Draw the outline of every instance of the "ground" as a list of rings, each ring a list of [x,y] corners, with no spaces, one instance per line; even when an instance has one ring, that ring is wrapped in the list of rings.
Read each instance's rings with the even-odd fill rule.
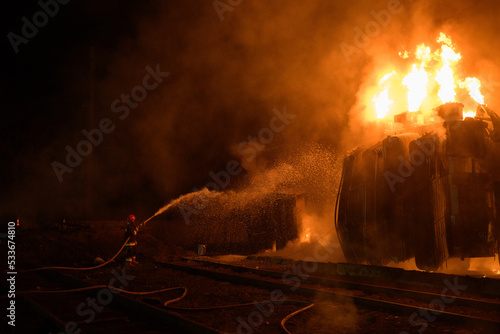
[[[196,257],[194,250],[166,243],[146,231],[138,234],[138,255],[139,265],[132,267],[126,267],[127,274],[133,276],[127,289],[133,291],[149,291],[172,287],[187,287],[186,297],[170,306],[189,308],[203,308],[217,306],[259,302],[271,299],[270,292],[262,289],[221,282],[160,267],[153,261],[180,261],[181,257]],[[123,244],[124,224],[97,222],[88,227],[69,229],[48,228],[43,231],[18,229],[16,239],[17,261],[18,267],[59,266],[86,267],[95,265],[95,258],[100,257],[106,261],[114,256]],[[287,322],[287,327],[293,334],[304,333],[397,333],[404,332],[417,333],[421,326],[411,326],[407,315],[394,315],[383,312],[359,309],[352,303],[334,303],[322,300],[314,300],[315,307],[298,315]],[[186,311],[176,311],[187,318],[226,332],[251,333],[280,333],[280,320],[301,307],[294,305],[276,305],[266,311],[261,311],[262,317],[255,313],[257,306],[236,307],[220,310],[198,312]],[[95,270],[67,272],[93,284],[106,284],[112,277],[111,270],[123,268],[124,253],[123,251],[108,265]],[[286,261],[267,261],[247,258],[242,256],[224,256],[216,258],[220,261],[236,262],[241,265],[285,271],[287,268]],[[181,294],[181,289],[152,295],[132,297],[161,307],[164,301],[176,298]],[[425,333],[440,333],[475,332],[463,330],[458,326],[433,322],[426,328]],[[287,300],[307,301],[306,298],[292,293],[286,293]]]

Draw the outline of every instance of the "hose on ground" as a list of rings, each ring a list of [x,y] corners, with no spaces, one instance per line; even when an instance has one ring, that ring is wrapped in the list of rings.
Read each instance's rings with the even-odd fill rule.
[[[33,294],[37,293],[41,294],[46,293],[65,293],[78,292],[96,289],[100,289],[107,288],[112,291],[122,292],[127,294],[138,295],[143,295],[159,293],[174,290],[181,289],[185,290],[181,298],[185,296],[187,292],[187,288],[183,287],[178,287],[168,288],[151,291],[147,291],[143,292],[139,291],[130,291],[117,288],[112,286],[106,285],[95,285],[91,286],[73,289],[57,290],[38,290],[22,291],[17,294]],[[176,298],[176,300],[180,299],[180,298]],[[172,300],[168,302],[173,302]]]
[[[176,298],[164,302],[163,305],[166,309],[177,311],[189,311],[193,312],[198,311],[208,311],[253,306],[270,302],[268,301],[257,303],[256,302],[209,307],[199,308],[187,308],[167,306],[170,304],[179,301],[187,295],[187,287],[175,287],[149,291],[130,291],[106,285],[96,285],[87,287],[63,290],[35,290],[18,292],[18,294],[33,294],[56,293],[65,293],[78,292],[96,289],[102,289],[107,288],[111,291],[115,291],[127,294],[136,295],[147,295],[170,291],[183,289],[182,295]],[[314,306],[314,303],[295,300],[287,300],[280,303],[280,304],[303,305],[308,305],[290,314],[283,318],[280,324],[283,331],[288,334],[292,334],[286,328],[285,324],[289,319],[302,312]]]
[[[17,294],[52,293],[67,293],[84,291],[96,289],[102,289],[107,288],[111,291],[116,291],[133,295],[146,295],[181,289],[184,290],[181,296],[164,302],[163,305],[166,309],[180,311],[207,311],[233,308],[237,308],[261,304],[269,302],[251,303],[247,303],[201,308],[186,308],[167,306],[170,304],[178,301],[185,297],[187,293],[187,287],[175,287],[143,292],[135,291],[130,291],[121,289],[107,285],[96,285],[87,287],[63,290],[35,290],[20,292]],[[76,267],[63,267],[59,266],[43,267],[26,270],[19,272],[32,272],[42,270],[54,269],[65,270],[78,270],[80,271],[96,269],[104,266],[113,261],[122,251],[129,240],[128,237],[117,253],[109,260],[97,266],[80,268]],[[302,301],[291,300],[287,301],[283,301],[282,304],[302,305],[306,304],[308,305],[290,314],[283,318],[280,324],[283,331],[288,334],[292,334],[286,328],[285,324],[289,319],[302,312],[314,306],[314,303],[310,303]],[[154,216],[143,223],[144,224]]]
[[[287,329],[285,326],[286,321],[298,314],[314,306],[314,303],[312,303],[307,306],[296,311],[283,318],[280,324],[282,328],[287,334],[291,334],[291,332],[287,330]]]
[[[122,245],[120,249],[112,258],[105,262],[96,266],[90,267],[79,268],[77,267],[62,267],[58,266],[44,267],[36,268],[27,270],[19,271],[20,272],[31,272],[35,271],[51,269],[68,270],[81,270],[79,271],[87,270],[91,270],[99,268],[104,266],[108,264],[114,260],[122,251],[123,249],[126,245],[130,238],[127,238],[123,245]]]

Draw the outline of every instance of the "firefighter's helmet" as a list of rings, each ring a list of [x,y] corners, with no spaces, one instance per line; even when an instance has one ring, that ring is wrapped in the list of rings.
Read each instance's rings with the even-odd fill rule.
[[[135,215],[132,214],[128,216],[128,221],[133,222],[134,222],[136,218]]]

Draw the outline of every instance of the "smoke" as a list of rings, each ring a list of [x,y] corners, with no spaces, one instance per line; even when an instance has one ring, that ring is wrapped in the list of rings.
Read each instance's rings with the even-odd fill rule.
[[[224,21],[220,21],[210,4],[195,8],[181,4],[174,10],[159,2],[155,3],[157,18],[140,21],[138,38],[115,66],[116,73],[122,73],[139,59],[154,59],[172,74],[169,82],[143,104],[136,120],[129,130],[140,140],[139,150],[144,166],[144,173],[153,180],[156,193],[162,198],[174,198],[206,183],[210,171],[220,170],[229,159],[239,155],[238,144],[254,135],[269,123],[272,108],[285,106],[298,117],[266,148],[271,163],[262,163],[258,160],[244,164],[252,181],[244,187],[217,194],[206,190],[189,195],[189,202],[196,195],[212,196],[213,208],[223,208],[222,212],[260,200],[268,193],[288,188],[313,192],[307,219],[311,222],[309,241],[300,239],[278,254],[289,255],[327,235],[330,242],[336,242],[334,233],[329,234],[328,226],[333,227],[333,220],[327,209],[333,210],[336,181],[315,170],[321,163],[313,158],[304,160],[291,158],[304,141],[316,142],[343,151],[380,140],[384,130],[365,125],[366,90],[376,85],[378,74],[405,68],[397,53],[405,49],[411,50],[420,42],[435,46],[435,37],[442,31],[451,36],[462,56],[460,72],[462,77],[475,76],[486,83],[484,93],[487,103],[494,109],[499,102],[496,97],[494,79],[500,75],[495,65],[500,56],[492,52],[498,44],[495,12],[499,4],[483,2],[400,1],[397,13],[392,14],[387,25],[380,24],[379,32],[371,35],[363,47],[356,46],[357,28],[365,31],[368,23],[377,21],[373,13],[388,10],[391,1],[359,1],[352,3],[318,1],[306,3],[302,1],[244,2],[231,12],[226,12]],[[347,56],[340,46],[344,42],[359,50]],[[321,193],[326,187],[315,187],[319,183],[330,184],[327,192]],[[189,25],[180,20],[188,16]]]
[[[494,110],[497,106],[495,79],[500,77],[497,69],[499,40],[496,35],[498,4],[484,1],[398,1],[401,10],[364,46],[347,58],[340,45],[344,42],[355,46],[356,28],[363,30],[369,22],[376,21],[372,13],[387,10],[393,1],[271,1],[245,1],[225,13],[223,22],[210,2],[169,2],[154,0],[131,5],[118,2],[106,6],[92,1],[68,6],[67,12],[61,11],[61,22],[71,26],[73,16],[79,18],[75,23],[89,22],[90,32],[83,30],[66,46],[65,57],[54,74],[61,84],[46,107],[59,122],[43,142],[48,144],[29,153],[12,150],[12,166],[21,166],[21,173],[9,186],[0,210],[34,215],[42,210],[80,217],[124,217],[131,212],[148,217],[167,200],[189,193],[210,181],[209,172],[223,169],[226,162],[239,156],[238,145],[268,125],[274,108],[286,108],[297,117],[265,149],[273,163],[293,154],[304,142],[314,142],[341,152],[373,139],[373,130],[362,125],[363,109],[360,92],[374,80],[377,72],[393,60],[402,47],[410,48],[421,42],[431,42],[442,29],[452,37],[463,56],[463,71],[491,83],[484,93],[487,102]],[[90,127],[87,117],[90,75],[88,53],[90,44],[95,47],[95,110],[93,128],[101,118],[112,118],[117,128],[60,185],[50,165],[52,161],[65,161],[65,145],[75,146],[82,138],[81,131]],[[110,108],[112,102],[142,82],[145,67],[157,65],[171,75],[122,121]],[[116,15],[116,6],[123,6],[123,15]],[[323,212],[310,212],[322,221]],[[6,173],[12,173],[16,167],[4,167]],[[297,161],[287,162],[295,171]],[[324,210],[325,204],[314,204]]]
[[[196,13],[202,12],[189,26],[183,28],[183,44],[174,46],[164,45],[172,43],[159,36],[165,32],[145,23],[141,36],[148,36],[142,44],[147,52],[156,53],[160,47],[166,52],[178,54],[181,59],[174,59],[170,65],[165,56],[164,67],[172,66],[172,85],[164,89],[148,109],[135,129],[149,146],[144,152],[147,161],[155,160],[149,171],[158,183],[159,191],[168,196],[167,189],[173,192],[186,191],[186,185],[207,183],[209,170],[217,170],[232,156],[240,154],[233,148],[268,125],[272,109],[285,107],[298,117],[267,147],[265,151],[282,150],[290,152],[304,140],[334,144],[338,139],[337,129],[341,128],[342,110],[349,109],[334,92],[340,89],[341,83],[331,79],[325,80],[337,75],[324,68],[330,53],[336,47],[335,42],[327,40],[334,35],[334,29],[327,29],[327,17],[322,18],[322,22],[315,22],[310,18],[320,16],[318,4],[291,4],[287,2],[260,3],[248,2],[225,14],[225,20],[220,22],[211,4],[196,9]],[[312,44],[305,31],[318,39]],[[249,171],[253,169],[248,163],[242,160]],[[160,21],[172,21],[168,17]]]
[[[460,78],[471,77],[478,77],[482,83],[481,90],[485,96],[486,103],[494,109],[498,107],[500,102],[496,94],[499,86],[499,68],[495,65],[500,59],[499,55],[488,52],[498,45],[499,41],[496,31],[497,24],[490,10],[498,10],[499,4],[487,1],[476,2],[470,1],[461,2],[445,1],[438,2],[428,1],[401,1],[402,9],[400,13],[393,15],[390,22],[371,42],[364,50],[366,54],[366,62],[360,84],[355,105],[351,108],[349,113],[350,125],[343,138],[343,147],[348,149],[353,147],[373,144],[383,137],[382,129],[363,124],[367,117],[367,107],[373,104],[371,100],[374,95],[373,89],[378,87],[378,81],[382,75],[395,70],[400,73],[407,73],[411,63],[400,58],[399,53],[404,50],[414,52],[417,45],[424,43],[433,49],[437,49],[436,37],[442,32],[451,37],[462,57],[456,73]],[[429,107],[438,107],[438,103]]]
[[[180,196],[158,210],[155,215],[159,215],[168,210],[188,206],[199,216],[222,216],[230,214],[237,210],[249,210],[254,209],[270,195],[277,193],[300,195],[306,195],[307,209],[306,215],[316,215],[311,220],[318,220],[325,215],[331,215],[331,208],[336,198],[340,176],[339,159],[333,150],[324,148],[318,144],[310,143],[267,162],[261,162],[266,168],[247,174],[246,180],[236,187],[225,191],[214,191],[206,188]],[[325,225],[321,228],[312,232],[318,235],[334,227]],[[306,222],[308,226],[314,224]],[[331,225],[333,219],[327,224]],[[262,155],[261,160],[265,159]]]
[[[307,318],[307,328],[314,328],[314,332],[325,332],[348,333],[354,333],[359,332],[362,316],[353,301],[351,297],[338,297],[335,302],[320,300],[315,300],[315,314]]]
[[[333,212],[330,214],[326,213],[322,215],[310,215],[306,213],[302,216],[301,227],[299,234],[299,238],[289,241],[283,249],[277,250],[271,249],[263,251],[261,255],[281,257],[296,260],[324,262],[341,263],[345,262],[345,258],[341,249],[335,228]]]
[[[230,233],[232,238],[229,242],[237,242],[236,238],[242,237],[238,217],[249,215],[259,215],[276,194],[296,195],[295,213],[298,225],[299,238],[289,242],[284,249],[274,252],[273,255],[297,259],[308,257],[322,256],[318,261],[344,261],[335,231],[334,220],[334,210],[340,177],[341,162],[334,150],[325,148],[317,144],[310,143],[274,160],[267,160],[264,155],[259,156],[260,163],[256,164],[267,167],[247,174],[245,181],[233,189],[222,191],[203,189],[180,196],[157,211],[150,219],[164,213],[171,218],[176,217],[176,223],[186,224],[190,234],[205,233],[203,238],[206,242],[210,235],[215,233],[221,237]]]

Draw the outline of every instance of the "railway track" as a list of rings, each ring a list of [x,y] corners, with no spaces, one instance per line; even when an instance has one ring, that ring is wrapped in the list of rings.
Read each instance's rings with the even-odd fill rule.
[[[28,272],[19,274],[19,292],[17,296],[17,304],[19,317],[14,332],[19,333],[121,333],[205,333],[209,334],[221,332],[160,308],[130,298],[118,291],[104,287],[86,290],[92,285],[76,278],[51,269],[38,272]],[[126,275],[114,271],[114,280],[109,283],[119,287],[125,285]],[[41,289],[50,291],[70,289],[74,292],[41,293]],[[21,293],[28,290],[35,292]]]
[[[482,333],[498,333],[500,328],[500,303],[493,300],[481,300],[457,296],[452,293],[444,295],[385,286],[346,281],[330,278],[251,268],[194,258],[184,258],[175,262],[154,262],[160,270],[171,270],[167,274],[183,271],[188,274],[183,279],[191,281],[196,274],[199,284],[204,285],[204,277],[233,285],[236,291],[248,291],[244,286],[252,286],[263,291],[281,290],[288,298],[300,295],[303,301],[301,307],[308,304],[317,303],[318,308],[324,302],[337,305],[352,303],[360,310],[373,310],[378,314],[397,314],[407,321],[411,314],[416,314],[418,319],[430,319],[445,324],[463,324],[464,328],[474,329]],[[18,320],[17,333],[70,333],[72,329],[75,334],[80,328],[82,333],[172,333],[221,333],[219,325],[209,320],[214,309],[221,309],[220,305],[228,305],[222,299],[212,307],[193,309],[189,301],[183,303],[185,308],[169,306],[171,310],[142,303],[144,299],[131,297],[120,293],[113,294],[112,301],[99,312],[95,311],[95,319],[87,323],[90,316],[90,307],[78,308],[81,303],[88,305],[88,299],[105,300],[107,294],[100,289],[51,294],[20,294],[17,298],[18,302],[23,301],[19,313],[29,314],[28,310],[34,310],[39,316]],[[32,290],[40,287],[45,290],[85,288],[91,284],[56,271],[43,271],[19,276],[19,290]],[[289,327],[291,333],[310,333],[308,317],[315,317],[315,307],[291,321]],[[240,311],[219,311],[219,316],[232,318],[245,317],[255,311],[255,305],[250,305]],[[298,304],[283,310],[283,306],[276,308],[276,317],[271,320],[277,323],[288,313],[299,310]],[[441,300],[446,309],[438,313],[439,305],[430,310],[429,306],[433,300]],[[454,313],[453,308],[469,308],[471,312],[462,311]],[[120,286],[119,279],[113,285]],[[415,327],[408,332],[412,332],[420,328]],[[211,323],[212,328],[202,324]],[[279,331],[274,327],[272,333]],[[208,290],[211,283],[207,280]],[[191,311],[197,311],[195,317]],[[255,297],[259,302],[261,297]],[[263,296],[270,294],[263,292]]]
[[[500,305],[499,301],[460,297],[460,283],[456,281],[443,285],[442,293],[435,293],[362,283],[305,275],[243,267],[230,264],[192,258],[184,258],[185,263],[171,263],[157,262],[157,264],[164,267],[235,284],[242,284],[271,290],[278,289],[285,293],[289,292],[311,298],[312,302],[317,299],[339,301],[348,300],[362,308],[382,310],[397,314],[403,314],[413,318],[413,323],[422,324],[437,321],[463,324],[485,333],[498,333],[500,329]]]

